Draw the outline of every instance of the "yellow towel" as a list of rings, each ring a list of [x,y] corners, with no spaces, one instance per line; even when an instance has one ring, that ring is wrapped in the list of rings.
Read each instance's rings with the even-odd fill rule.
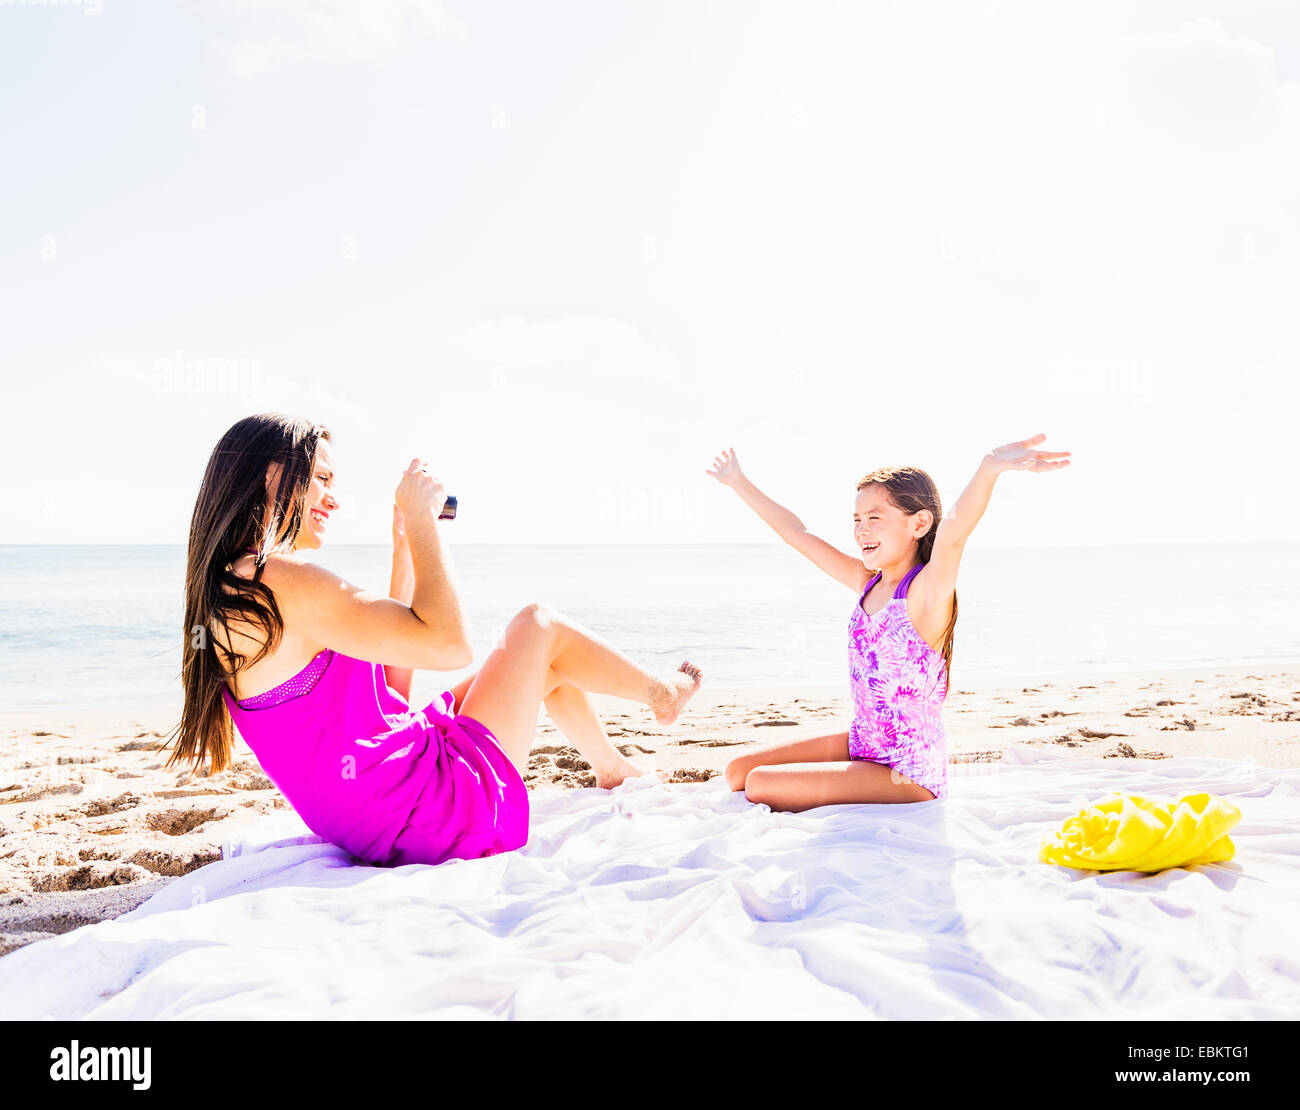
[[[1188,794],[1175,804],[1156,802],[1140,795],[1110,794],[1066,820],[1060,830],[1041,842],[1039,860],[1070,867],[1100,870],[1136,870],[1154,872],[1173,867],[1216,862],[1232,858],[1236,850],[1227,833],[1241,820],[1241,811],[1221,797],[1205,793]]]

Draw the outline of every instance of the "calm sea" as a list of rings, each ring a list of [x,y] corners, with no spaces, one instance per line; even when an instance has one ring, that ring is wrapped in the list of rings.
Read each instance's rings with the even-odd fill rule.
[[[1300,661],[1300,544],[1219,545],[1202,544],[1024,550],[967,549],[958,586],[959,612],[953,670],[954,690],[981,679],[1181,666]],[[478,662],[488,652],[505,621],[524,603],[540,599],[574,617],[646,665],[673,667],[686,656],[700,664],[712,686],[846,686],[845,630],[855,597],[782,546],[580,547],[471,546],[452,547],[459,584],[470,616]],[[131,708],[178,704],[184,553],[181,546],[16,546],[0,546],[0,708],[26,710],[56,706]],[[358,584],[387,593],[389,554],[387,546],[338,546],[320,552],[319,561]],[[432,698],[464,672],[447,675],[417,674],[413,697]]]

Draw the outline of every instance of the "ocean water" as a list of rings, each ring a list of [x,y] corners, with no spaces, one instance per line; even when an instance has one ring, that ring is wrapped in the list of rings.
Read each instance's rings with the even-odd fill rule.
[[[1031,550],[967,549],[959,581],[953,689],[1024,675],[1079,674],[1182,666],[1300,661],[1300,544],[1152,545]],[[855,597],[786,547],[765,545],[668,547],[467,545],[450,549],[480,662],[509,617],[528,601],[543,601],[575,618],[646,665],[672,669],[685,657],[703,666],[708,684],[718,686],[842,686],[847,690],[845,633]],[[62,706],[129,708],[178,705],[185,549],[180,546],[9,546],[0,546],[0,711]],[[358,585],[387,593],[390,549],[380,546],[331,546],[314,557]],[[427,701],[466,672],[417,673],[412,696]]]

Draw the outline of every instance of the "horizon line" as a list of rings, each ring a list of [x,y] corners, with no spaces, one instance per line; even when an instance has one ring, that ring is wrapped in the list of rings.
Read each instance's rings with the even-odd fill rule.
[[[520,548],[601,547],[613,548],[684,547],[704,548],[711,547],[783,548],[789,546],[780,541],[766,542],[738,542],[716,541],[686,542],[624,542],[516,543],[497,541],[448,541],[448,546]],[[1085,548],[1108,548],[1163,545],[1204,546],[1207,541],[1187,539],[1138,540],[1083,544],[1058,543],[1048,544],[1004,544],[984,546],[980,550],[1063,550]],[[0,541],[0,549],[18,547],[62,547],[75,548],[104,547],[162,547],[185,548],[186,542],[155,542],[141,543],[121,541],[86,542],[60,541]],[[1297,545],[1300,539],[1243,539],[1208,541],[1214,544],[1228,546]],[[336,542],[318,550],[367,547],[382,548],[392,547],[390,542]]]

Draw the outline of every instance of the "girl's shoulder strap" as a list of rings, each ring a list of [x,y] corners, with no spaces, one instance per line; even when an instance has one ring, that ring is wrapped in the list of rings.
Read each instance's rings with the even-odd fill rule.
[[[923,563],[918,563],[903,578],[896,589],[894,596],[896,598],[905,598],[909,587],[912,581],[915,577],[923,568],[927,564]]]

